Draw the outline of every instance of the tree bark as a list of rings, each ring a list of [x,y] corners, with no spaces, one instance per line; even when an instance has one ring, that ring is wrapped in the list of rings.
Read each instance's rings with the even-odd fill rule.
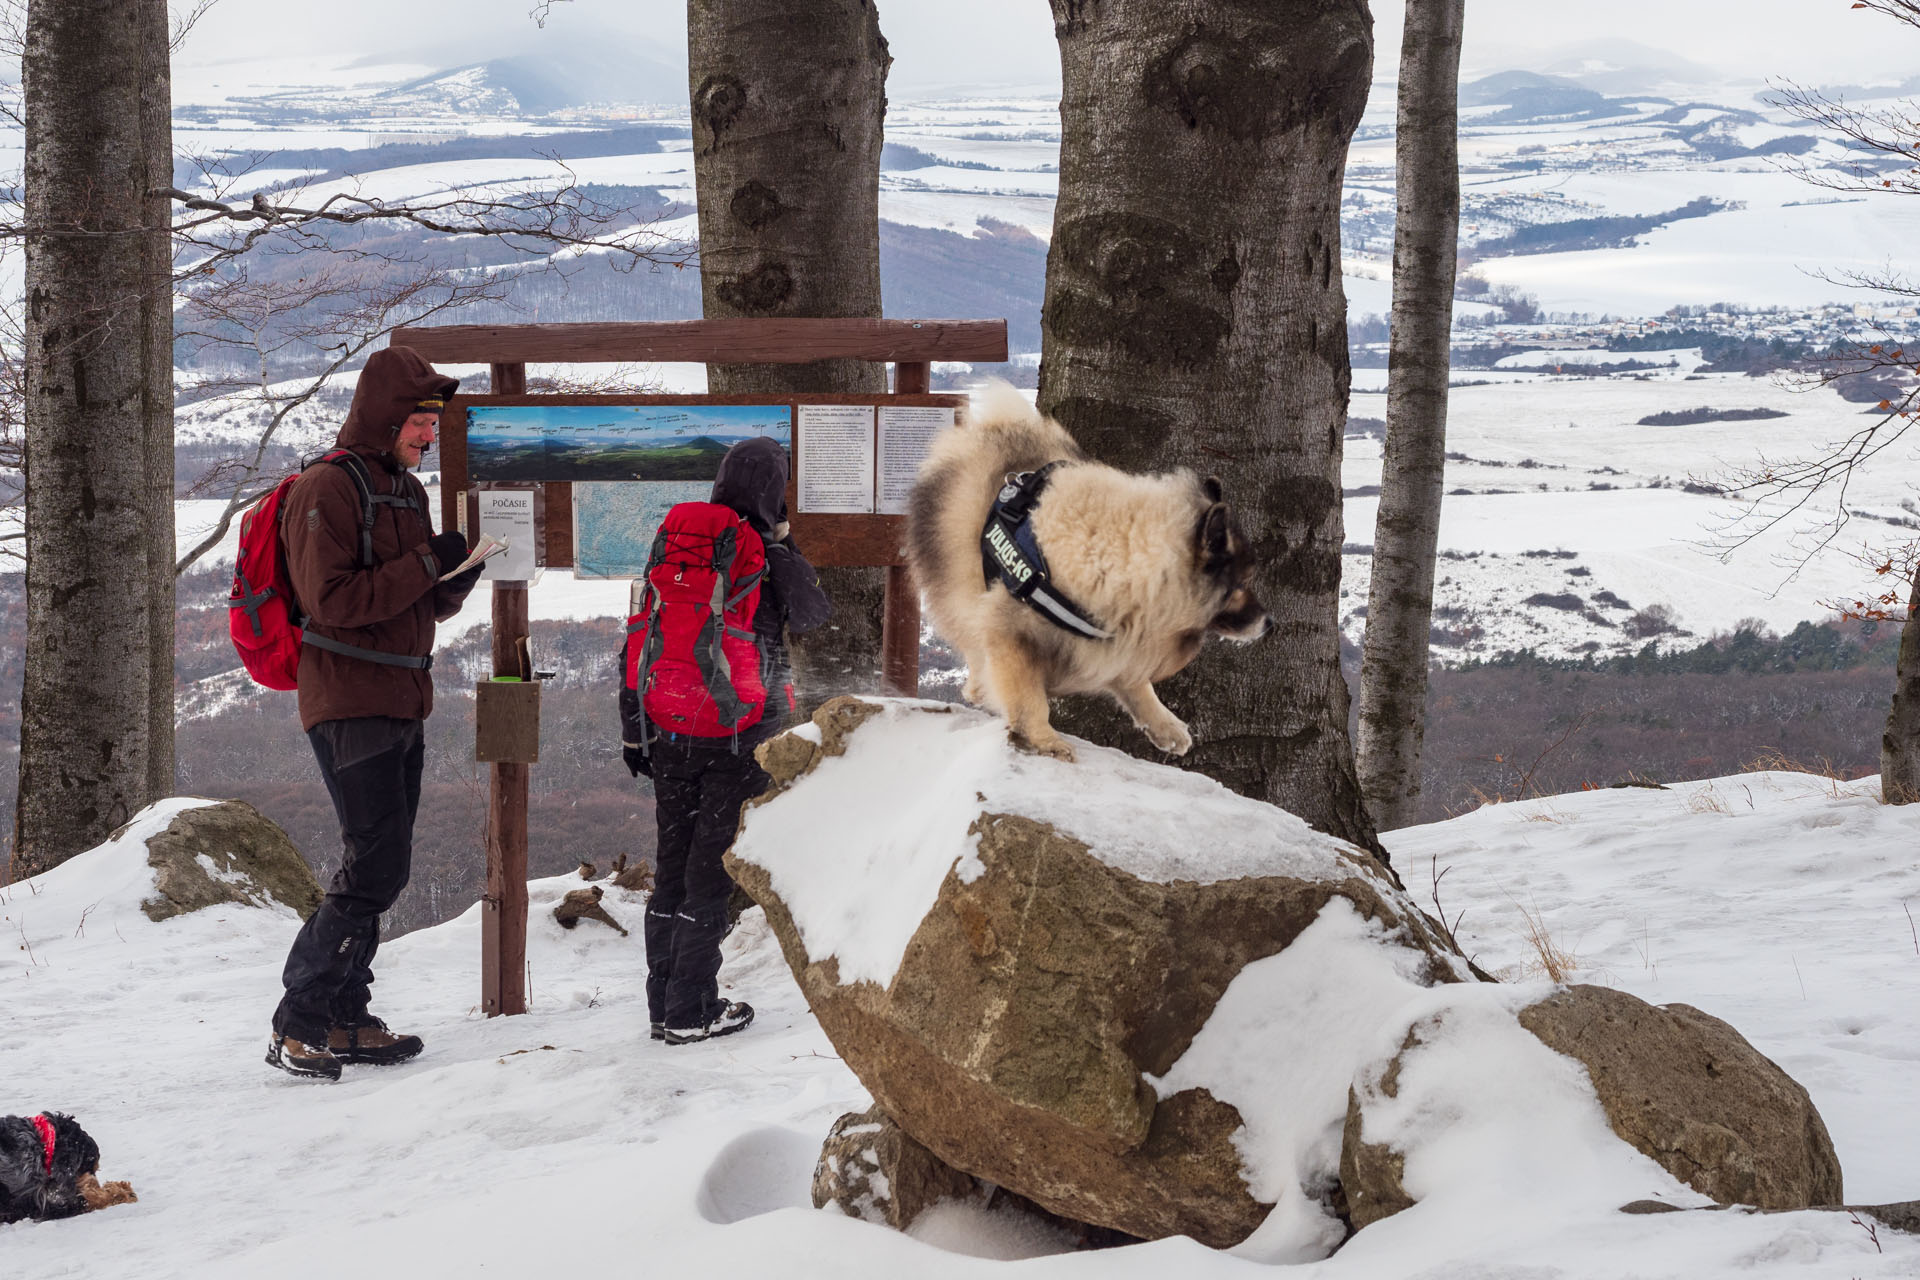
[[[1920,803],[1920,566],[1916,566],[1915,576],[1909,588],[1907,611],[1896,662],[1896,683],[1892,704],[1881,744],[1881,777],[1884,801],[1889,804]]]
[[[142,410],[146,473],[149,624],[148,637],[148,712],[146,722],[149,801],[171,795],[175,788],[175,696],[174,681],[176,594],[174,387],[171,204],[164,192],[172,186],[174,152],[171,129],[170,14],[165,0],[137,0],[142,33],[140,100],[141,151],[145,162],[143,227],[156,230],[138,236],[148,284],[139,297],[139,330],[143,347],[144,391]]]
[[[1188,469],[1220,475],[1265,563],[1259,585],[1275,621],[1269,637],[1249,647],[1210,645],[1185,672],[1161,686],[1162,698],[1191,726],[1197,743],[1182,763],[1249,795],[1283,805],[1321,829],[1377,849],[1354,773],[1336,619],[1342,533],[1340,460],[1350,378],[1337,222],[1347,146],[1365,105],[1372,63],[1371,17],[1363,0],[1291,0],[1263,5],[1197,0],[1171,5],[1152,0],[1052,0],[1063,70],[1060,190],[1047,273],[1039,402],[1095,457],[1130,470]],[[1103,700],[1069,699],[1055,723],[1131,751],[1151,749],[1121,713]]]
[[[1457,86],[1465,0],[1407,0],[1399,84],[1396,138],[1396,217],[1386,442],[1374,541],[1358,715],[1358,768],[1363,793],[1378,829],[1402,828],[1415,822],[1419,803],[1435,561],[1443,487],[1452,308],[1460,205],[1457,138]]]
[[[865,0],[688,0],[689,66],[704,315],[710,317],[880,317],[882,310],[878,252],[878,186],[886,76],[891,60],[873,5]],[[829,624],[793,642],[797,681],[809,707],[840,692],[870,692],[878,687],[884,570],[830,567],[819,574],[835,608]],[[869,362],[837,360],[801,365],[709,364],[709,389],[714,393],[884,392],[885,368]]]
[[[168,638],[166,721],[171,728],[171,618],[154,620],[158,481],[155,447],[153,298],[171,321],[166,220],[154,221],[152,154],[146,124],[149,94],[166,85],[166,12],[163,0],[36,0],[29,6],[23,62],[26,220],[33,229],[25,245],[26,339],[27,626],[15,856],[15,873],[35,874],[95,844],[154,797],[158,769],[152,755],[154,643],[161,627]],[[171,460],[165,492],[167,559],[171,559]]]

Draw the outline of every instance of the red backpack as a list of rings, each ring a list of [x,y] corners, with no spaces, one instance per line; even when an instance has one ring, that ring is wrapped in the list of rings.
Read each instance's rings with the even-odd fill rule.
[[[761,536],[737,513],[724,505],[691,501],[674,506],[665,518],[650,550],[641,609],[629,618],[624,658],[626,687],[639,693],[647,719],[662,731],[704,738],[725,738],[760,722],[767,698],[761,650],[753,628],[766,562]]]
[[[427,669],[432,658],[381,653],[336,641],[304,629],[309,622],[293,593],[279,530],[284,501],[299,475],[285,477],[242,513],[235,574],[229,598],[231,640],[244,667],[253,681],[275,691],[295,690],[302,644],[381,664]],[[336,449],[307,464],[323,462],[341,466],[353,479],[361,501],[360,542],[362,568],[374,566],[371,538],[378,504],[419,508],[412,497],[375,493],[364,461],[347,449]]]

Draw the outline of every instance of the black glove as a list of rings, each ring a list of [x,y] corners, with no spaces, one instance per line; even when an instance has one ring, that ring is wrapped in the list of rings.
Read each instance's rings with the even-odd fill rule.
[[[429,548],[438,562],[438,576],[443,577],[459,565],[467,556],[468,548],[465,537],[457,532],[442,532],[431,537],[428,541]]]
[[[622,758],[634,777],[645,776],[652,777],[650,760],[643,748],[622,744]]]
[[[449,579],[440,584],[444,591],[457,598],[463,598],[470,593],[477,584],[484,569],[485,565],[477,565]]]

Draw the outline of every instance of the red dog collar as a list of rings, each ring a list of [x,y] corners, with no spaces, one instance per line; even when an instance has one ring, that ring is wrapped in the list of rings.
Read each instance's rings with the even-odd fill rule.
[[[44,1172],[50,1175],[54,1159],[56,1146],[56,1135],[54,1127],[44,1114],[32,1117],[32,1122],[42,1141],[44,1154]]]

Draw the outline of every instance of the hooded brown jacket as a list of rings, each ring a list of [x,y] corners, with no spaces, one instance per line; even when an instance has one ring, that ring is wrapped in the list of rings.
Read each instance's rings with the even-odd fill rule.
[[[439,567],[427,541],[434,532],[422,483],[400,466],[391,449],[399,428],[422,400],[448,398],[458,385],[407,347],[390,347],[369,357],[335,446],[350,449],[364,461],[375,492],[411,497],[414,508],[376,503],[371,569],[362,566],[360,529],[362,505],[353,476],[340,464],[314,464],[302,472],[283,506],[282,533],[291,585],[313,632],[358,647],[409,657],[432,653],[436,622],[456,613],[466,593],[437,583]],[[367,716],[424,719],[432,709],[432,678],[427,670],[378,664],[305,645],[302,649],[298,675],[298,700],[303,729],[328,720]]]

